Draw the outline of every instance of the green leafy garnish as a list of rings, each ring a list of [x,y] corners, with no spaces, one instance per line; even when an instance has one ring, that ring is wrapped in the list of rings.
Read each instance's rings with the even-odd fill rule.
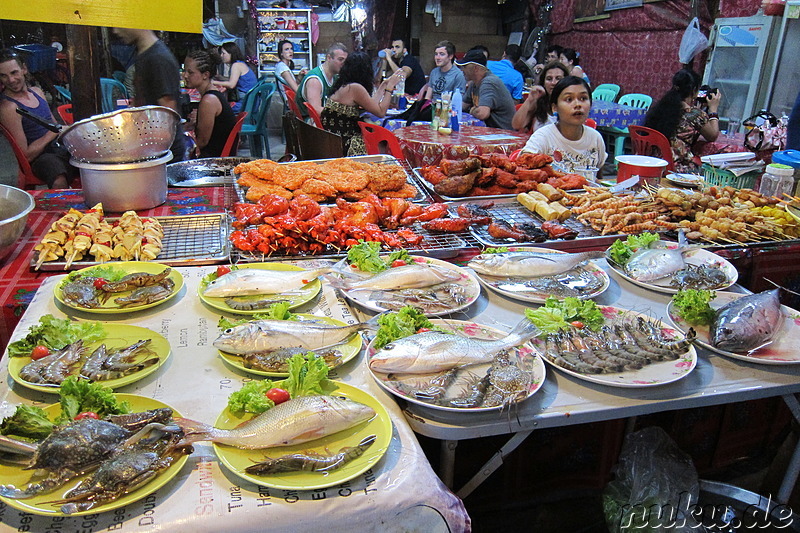
[[[488,247],[483,250],[482,254],[491,254],[504,253],[509,251],[508,247]]]
[[[131,408],[127,402],[119,402],[111,389],[100,384],[87,381],[71,375],[63,381],[60,387],[61,414],[56,421],[58,423],[72,419],[77,415],[83,412],[90,411],[95,413],[101,418],[107,415],[129,413]]]
[[[582,300],[572,297],[566,297],[563,301],[551,296],[546,299],[543,307],[536,309],[525,309],[525,316],[543,332],[539,335],[554,333],[560,330],[569,328],[572,322],[581,322],[583,326],[593,331],[597,331],[605,323],[605,319],[593,300]]]
[[[45,411],[39,407],[24,405],[18,405],[15,412],[12,416],[5,418],[0,425],[0,434],[5,435],[12,435],[39,440],[46,438],[51,432],[55,425],[49,419]]]
[[[432,324],[428,318],[421,311],[411,306],[406,306],[395,312],[386,313],[378,317],[378,322],[379,326],[373,344],[374,348],[378,350],[390,343],[398,339],[406,337],[416,333],[422,328],[440,331],[445,331]]]
[[[392,265],[396,261],[402,261],[408,264],[413,264],[414,260],[405,248],[399,250],[395,250],[390,253],[386,262],[388,265]]]
[[[652,242],[659,241],[659,234],[645,232],[639,235],[630,235],[624,240],[618,240],[613,243],[609,250],[609,254],[614,262],[620,265],[625,265],[633,254],[635,252],[640,249],[649,246]]]
[[[329,369],[322,358],[310,352],[303,354],[297,354],[288,359],[289,375],[286,379],[276,381],[268,380],[251,381],[247,383],[238,391],[231,394],[228,400],[228,410],[237,415],[241,415],[246,412],[258,414],[265,412],[275,406],[274,402],[266,396],[266,392],[273,388],[280,388],[289,392],[291,398],[310,395],[327,394],[335,390],[327,379]]]
[[[16,341],[8,345],[8,352],[11,357],[29,356],[34,348],[38,345],[45,345],[52,351],[57,351],[82,338],[85,345],[104,338],[108,335],[100,322],[74,322],[67,319],[59,319],[49,314],[41,317],[39,324],[32,326],[25,338]]]
[[[73,272],[68,275],[68,281],[72,281],[84,277],[93,277],[102,278],[110,282],[117,282],[129,273],[112,265],[101,265],[96,267],[95,267],[88,271],[80,272],[79,271]]]
[[[234,319],[221,316],[218,322],[218,327],[223,330],[238,326],[253,320],[297,320],[298,315],[289,311],[290,302],[276,302],[272,304],[262,313],[256,313],[248,318],[238,319]]]
[[[704,290],[687,289],[678,291],[672,298],[672,302],[676,310],[676,314],[687,323],[691,325],[710,325],[714,320],[716,313],[709,305],[710,301],[716,298],[716,291]]]
[[[381,243],[360,239],[359,244],[355,245],[348,250],[347,261],[352,265],[365,272],[373,272],[377,273],[388,269],[389,266],[379,255],[381,247]]]

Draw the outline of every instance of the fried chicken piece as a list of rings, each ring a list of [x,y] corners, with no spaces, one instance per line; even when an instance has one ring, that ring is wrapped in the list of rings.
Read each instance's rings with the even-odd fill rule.
[[[439,163],[439,167],[444,174],[448,176],[460,176],[479,170],[481,167],[481,160],[476,157],[472,157],[462,160],[456,160],[444,159]]]
[[[476,178],[475,185],[477,187],[482,187],[489,186],[493,184],[497,176],[498,168],[494,167],[487,168],[483,168],[480,175]]]
[[[539,154],[527,152],[523,152],[517,157],[516,161],[517,165],[531,169],[541,168],[553,162],[553,158],[551,156],[544,154]]]
[[[263,182],[254,185],[249,188],[245,196],[248,201],[257,201],[264,196],[270,194],[274,194],[290,200],[293,196],[293,192],[286,189],[278,185]]]
[[[557,182],[552,185],[555,187],[566,190],[579,189],[588,183],[585,177],[577,174],[565,174],[564,176],[555,178],[550,178]]]
[[[250,187],[259,183],[263,183],[263,180],[261,180],[254,174],[249,172],[245,172],[240,175],[237,181],[240,186],[245,187]]]
[[[314,177],[317,173],[318,165],[314,163],[304,162],[299,163],[279,165],[274,171],[272,175],[271,181],[276,184],[293,191],[299,189],[305,181]]]
[[[495,181],[496,185],[507,188],[512,189],[516,188],[518,186],[519,180],[516,175],[502,170],[498,169],[496,179]]]
[[[385,191],[396,191],[401,189],[407,182],[407,177],[403,167],[392,165],[375,165],[371,173],[368,188],[372,191],[378,193]]]
[[[481,160],[482,166],[502,169],[507,172],[515,172],[517,168],[517,164],[509,159],[507,155],[501,154],[490,154],[477,156]]]
[[[479,171],[461,176],[450,176],[435,186],[434,187],[434,191],[438,194],[453,197],[468,196],[474,185],[474,183]]]
[[[250,173],[253,174],[259,178],[269,180],[271,177],[274,171],[280,164],[268,159],[261,159],[239,164],[233,169],[236,174]]]
[[[511,189],[505,188],[495,184],[488,187],[480,188],[476,187],[468,196],[487,196],[509,194],[513,194],[515,190]]]
[[[540,169],[544,171],[545,171],[549,177],[562,177],[566,174],[564,172],[558,171],[554,169],[549,165],[545,165],[545,166]]]
[[[536,181],[530,180],[523,181],[519,181],[515,189],[515,193],[517,194],[531,191],[532,190],[537,190],[537,186],[541,184]]]
[[[534,181],[539,183],[543,183],[548,179],[549,175],[545,170],[541,169],[530,169],[518,168],[515,174],[517,175],[520,181]]]
[[[421,167],[420,172],[423,178],[433,185],[435,185],[447,177],[446,175],[442,173],[438,166],[432,165],[430,166],[425,166]]]
[[[462,218],[453,218],[441,219],[442,218],[425,222],[421,224],[423,228],[429,231],[442,232],[458,232],[466,230],[472,222],[472,219]]]
[[[326,198],[334,198],[337,196],[338,192],[332,185],[324,181],[312,177],[304,182],[298,191],[307,194],[313,194],[322,196]]]

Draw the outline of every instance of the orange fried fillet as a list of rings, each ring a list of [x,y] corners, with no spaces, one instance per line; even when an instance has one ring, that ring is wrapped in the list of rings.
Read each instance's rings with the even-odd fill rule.
[[[290,190],[298,190],[306,180],[316,176],[317,164],[304,162],[288,165],[279,165],[273,173],[271,181],[276,184]]]
[[[306,194],[313,194],[325,197],[326,198],[333,198],[337,196],[337,190],[330,184],[319,179],[311,178],[303,183],[299,190],[299,192]]]
[[[391,165],[379,165],[373,165],[370,175],[369,189],[377,193],[384,191],[396,191],[402,189],[406,184],[406,174],[402,167]]]
[[[269,180],[271,177],[274,171],[279,165],[274,161],[266,159],[261,159],[239,164],[235,167],[234,172],[237,174],[241,174],[247,172],[253,174],[260,179]]]
[[[274,184],[263,182],[255,184],[249,188],[245,196],[247,200],[255,202],[259,200],[262,197],[269,194],[274,194],[289,199],[293,198],[293,193],[285,188]]]
[[[379,191],[377,194],[380,198],[412,198],[416,196],[417,192],[416,188],[412,184],[406,183],[400,189],[396,190]]]

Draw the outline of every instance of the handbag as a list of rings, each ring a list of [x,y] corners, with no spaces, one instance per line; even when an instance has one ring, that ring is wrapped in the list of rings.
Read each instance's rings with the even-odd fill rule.
[[[747,131],[744,143],[745,147],[753,151],[770,150],[781,150],[785,148],[787,131],[787,121],[784,119],[779,119],[769,112],[763,111],[745,120],[743,123]]]
[[[412,122],[421,121],[425,121],[430,122],[432,117],[430,108],[431,104],[430,100],[421,99],[416,101],[404,112],[394,116],[388,117],[384,120],[383,126],[385,127],[387,120],[406,120],[406,126],[410,126]]]

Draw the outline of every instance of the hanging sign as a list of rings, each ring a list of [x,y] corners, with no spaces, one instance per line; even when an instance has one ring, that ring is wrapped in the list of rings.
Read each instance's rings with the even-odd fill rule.
[[[636,7],[642,7],[643,4],[643,0],[605,0],[605,11]]]
[[[202,0],[180,0],[176,2],[167,2],[159,0],[25,0],[23,1],[5,1],[0,9],[0,18],[15,20],[80,25],[114,27],[195,33],[202,33]]]

